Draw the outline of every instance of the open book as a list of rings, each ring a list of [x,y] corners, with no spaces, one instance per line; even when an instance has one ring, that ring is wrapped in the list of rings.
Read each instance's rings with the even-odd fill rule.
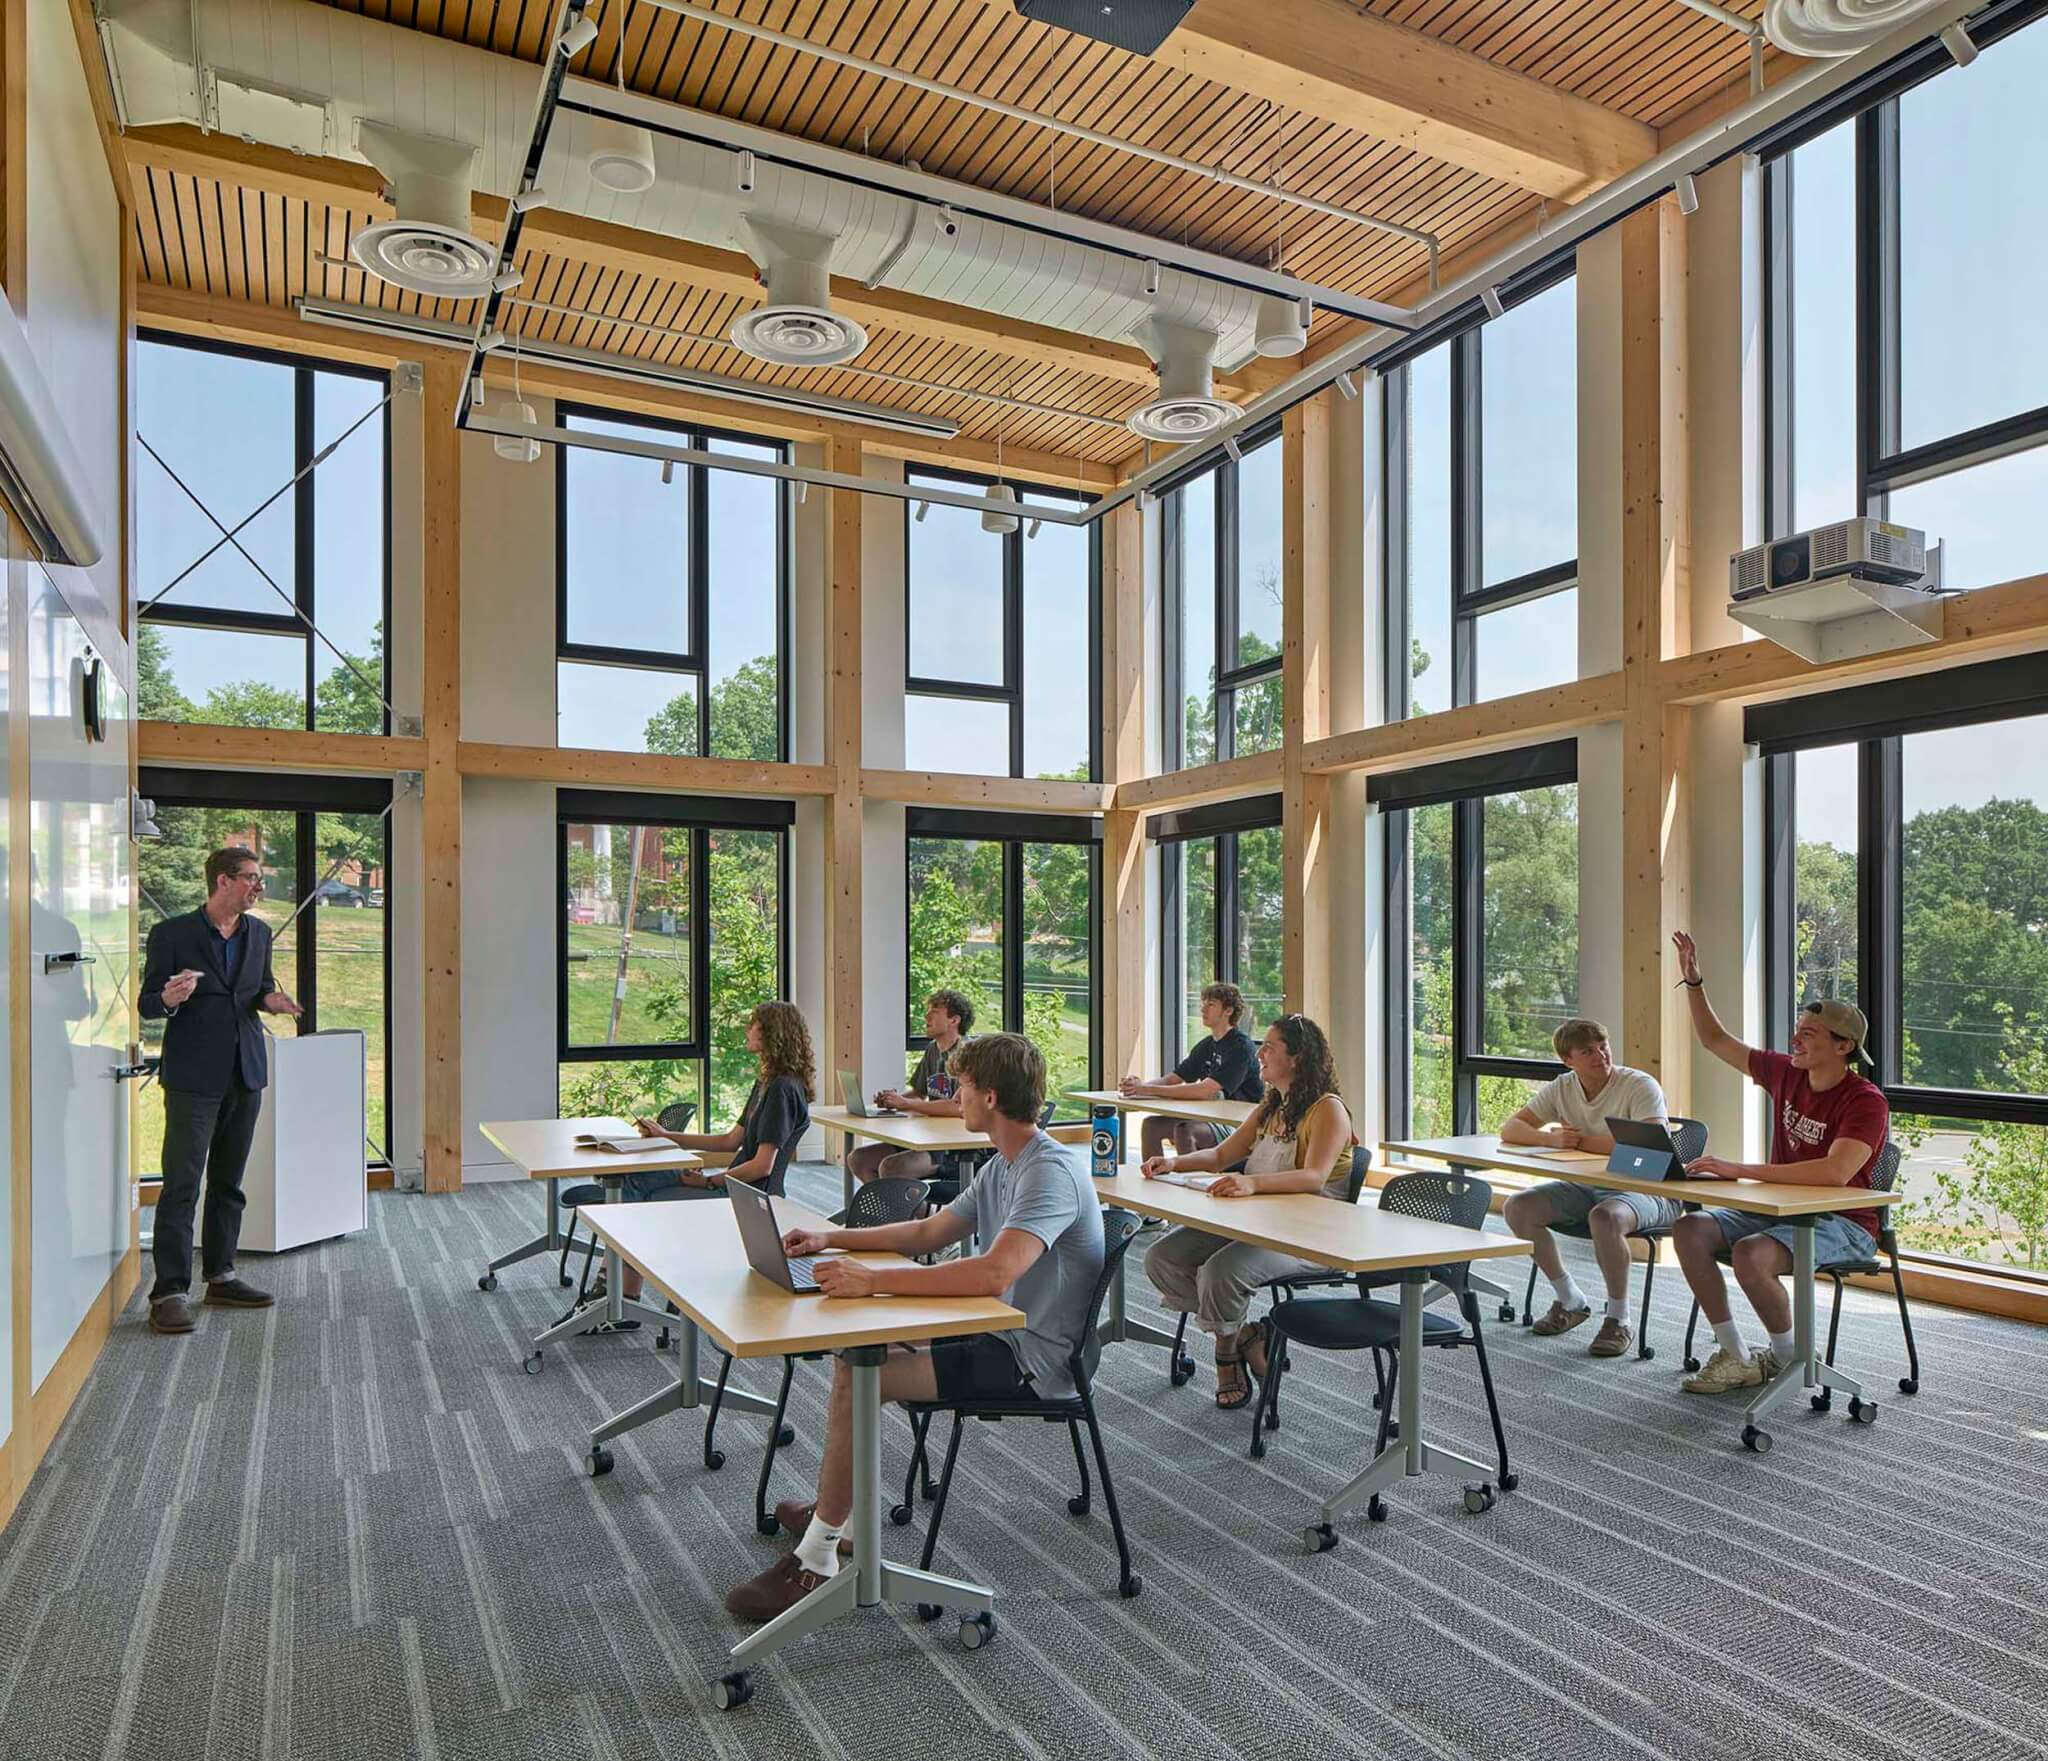
[[[644,1137],[636,1134],[602,1135],[591,1133],[578,1133],[573,1141],[576,1149],[618,1154],[637,1155],[667,1145],[667,1140]]]
[[[1219,1173],[1208,1172],[1171,1170],[1151,1178],[1160,1184],[1173,1185],[1199,1191],[1206,1192],[1215,1181],[1222,1177]]]
[[[1598,1154],[1559,1146],[1504,1145],[1503,1150],[1510,1154],[1578,1161],[1604,1162],[1606,1158]]]

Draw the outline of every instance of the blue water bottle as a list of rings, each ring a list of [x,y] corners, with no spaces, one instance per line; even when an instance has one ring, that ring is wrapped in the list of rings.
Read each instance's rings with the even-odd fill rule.
[[[1114,1179],[1118,1172],[1121,1156],[1121,1113],[1113,1106],[1098,1104],[1091,1108],[1091,1152],[1093,1177],[1097,1179]]]

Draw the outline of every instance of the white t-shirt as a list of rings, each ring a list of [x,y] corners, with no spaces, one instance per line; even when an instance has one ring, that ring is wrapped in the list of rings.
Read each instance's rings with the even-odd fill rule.
[[[1540,1123],[1565,1125],[1582,1133],[1608,1135],[1606,1121],[1611,1116],[1637,1121],[1668,1118],[1667,1103],[1658,1081],[1643,1071],[1616,1065],[1596,1097],[1588,1101],[1577,1075],[1570,1070],[1540,1087],[1526,1105]]]

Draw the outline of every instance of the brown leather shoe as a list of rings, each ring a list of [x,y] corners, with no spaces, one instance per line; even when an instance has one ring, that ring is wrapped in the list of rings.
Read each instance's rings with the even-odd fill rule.
[[[1556,1336],[1572,1329],[1585,1322],[1590,1316],[1590,1308],[1586,1306],[1568,1309],[1560,1302],[1554,1300],[1546,1313],[1533,1324],[1530,1330],[1533,1335],[1540,1337]]]
[[[793,1539],[801,1540],[815,1512],[815,1503],[792,1498],[779,1501],[774,1510],[774,1517],[781,1530]],[[838,1551],[841,1558],[850,1558],[853,1553],[853,1544],[849,1536],[842,1535],[838,1543]]]
[[[1634,1345],[1634,1331],[1627,1322],[1608,1315],[1603,1320],[1596,1336],[1589,1346],[1589,1354],[1597,1357],[1610,1358],[1624,1356]]]
[[[827,1580],[803,1568],[793,1551],[758,1575],[735,1586],[728,1592],[724,1604],[728,1612],[742,1620],[758,1623],[771,1620],[795,1606]]]
[[[275,1296],[235,1277],[209,1282],[206,1291],[205,1301],[212,1305],[246,1308],[259,1308],[271,1306],[275,1303]]]
[[[189,1334],[196,1330],[197,1318],[195,1306],[189,1295],[182,1292],[151,1301],[148,1318],[151,1331],[161,1335]]]

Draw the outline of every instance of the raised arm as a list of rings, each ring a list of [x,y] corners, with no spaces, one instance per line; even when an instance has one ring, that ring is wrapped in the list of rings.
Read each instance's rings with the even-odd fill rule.
[[[1687,932],[1681,930],[1674,933],[1672,940],[1678,956],[1682,980],[1686,989],[1691,1021],[1696,1036],[1703,1048],[1728,1065],[1747,1075],[1752,1049],[1726,1031],[1707,997],[1700,973],[1695,942]]]

